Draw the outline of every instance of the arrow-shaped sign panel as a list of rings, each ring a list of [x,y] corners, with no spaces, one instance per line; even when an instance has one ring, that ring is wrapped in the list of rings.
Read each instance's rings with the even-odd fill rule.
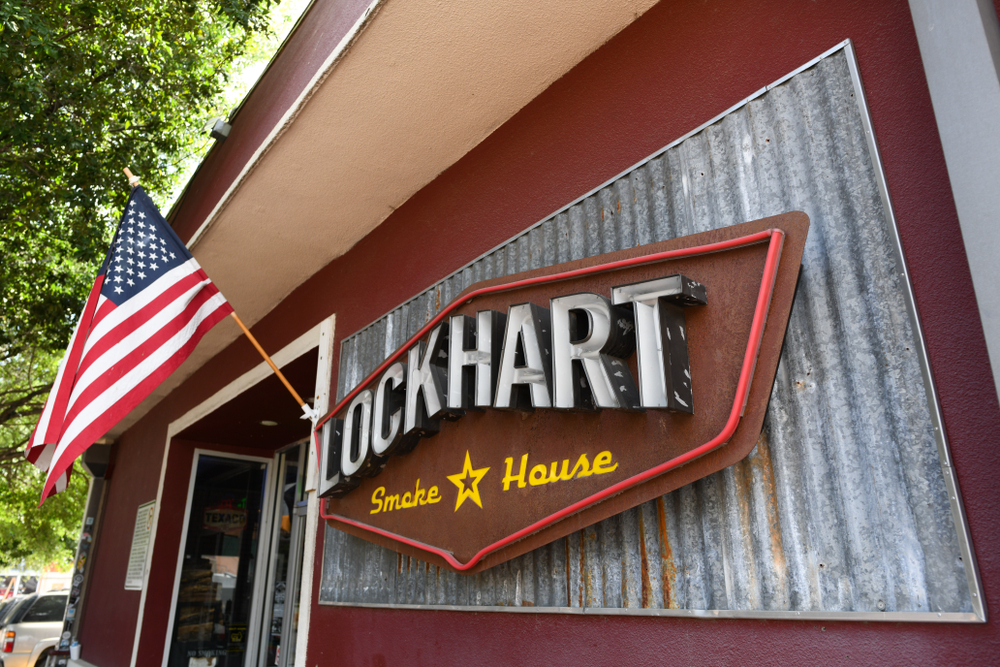
[[[320,451],[320,493],[326,498],[322,516],[338,529],[459,572],[478,572],[722,469],[747,456],[759,438],[788,320],[809,223],[805,213],[793,213],[478,283],[467,289],[351,392],[320,423],[314,436]]]

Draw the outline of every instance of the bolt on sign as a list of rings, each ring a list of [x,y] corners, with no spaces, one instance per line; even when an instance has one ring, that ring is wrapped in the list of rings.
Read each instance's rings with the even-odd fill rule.
[[[326,500],[322,514],[335,528],[466,574],[490,567],[729,466],[749,454],[759,438],[790,312],[809,223],[805,213],[792,213],[478,283],[467,289],[349,393],[320,424],[314,434],[321,452],[321,494]]]

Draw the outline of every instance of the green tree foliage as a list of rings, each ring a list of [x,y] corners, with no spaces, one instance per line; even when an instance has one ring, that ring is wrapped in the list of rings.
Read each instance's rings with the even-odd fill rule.
[[[41,507],[37,507],[44,475],[24,459],[23,450],[56,369],[61,353],[33,350],[26,354],[13,356],[0,362],[0,443],[0,568],[42,569],[53,564],[64,568],[72,563],[82,510],[87,492],[87,478],[77,462],[66,491],[49,500]]]
[[[1,0],[0,5],[0,477],[0,562],[14,554],[65,555],[63,523],[76,531],[86,482],[79,474],[70,491],[48,501],[41,510],[23,514],[36,505],[41,480],[21,454],[105,252],[129,191],[120,170],[127,166],[142,177],[145,189],[162,202],[177,186],[185,159],[204,146],[203,125],[211,115],[225,115],[223,94],[232,63],[242,57],[257,35],[268,31],[269,10],[276,0]]]
[[[128,195],[120,170],[127,166],[143,176],[144,187],[152,194],[169,194],[178,175],[178,160],[197,139],[204,121],[218,110],[229,64],[242,53],[255,30],[265,29],[270,0],[83,0],[4,0],[0,5],[0,213],[4,231],[0,243],[0,345],[16,353],[28,345],[56,349],[64,346],[111,235],[114,211],[120,211]]]
[[[80,531],[82,513],[88,490],[87,477],[77,461],[66,490],[38,508],[38,491],[43,481],[42,473],[30,465],[17,468],[0,466],[0,483],[5,487],[0,496],[0,569],[42,570],[54,566],[61,570],[69,568],[72,564]]]

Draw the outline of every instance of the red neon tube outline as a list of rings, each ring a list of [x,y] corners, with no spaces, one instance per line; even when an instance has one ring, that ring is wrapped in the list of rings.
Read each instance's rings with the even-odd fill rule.
[[[601,501],[706,454],[729,441],[738,426],[746,404],[772,297],[785,233],[779,229],[770,229],[747,236],[685,249],[668,251],[547,276],[536,277],[478,289],[451,303],[384,362],[339,403],[331,412],[318,423],[313,435],[318,463],[320,443],[316,434],[321,425],[342,409],[376,376],[397,359],[428,331],[461,305],[479,296],[511,290],[531,285],[562,280],[659,261],[722,251],[769,240],[762,280],[743,364],[738,382],[732,410],[725,426],[715,438],[700,446],[650,469],[619,482],[546,517],[480,550],[466,563],[459,562],[451,552],[372,526],[339,515],[326,513],[321,502],[319,516],[357,527],[439,556],[458,571],[469,570],[489,554]]]

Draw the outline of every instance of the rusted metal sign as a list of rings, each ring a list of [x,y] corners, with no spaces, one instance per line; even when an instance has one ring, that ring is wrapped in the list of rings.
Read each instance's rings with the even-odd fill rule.
[[[323,516],[336,528],[436,564],[467,573],[480,571],[724,468],[747,455],[758,439],[777,366],[809,223],[806,214],[797,212],[479,283],[466,290],[343,399],[320,424],[315,435],[321,454],[320,493],[326,498]]]

